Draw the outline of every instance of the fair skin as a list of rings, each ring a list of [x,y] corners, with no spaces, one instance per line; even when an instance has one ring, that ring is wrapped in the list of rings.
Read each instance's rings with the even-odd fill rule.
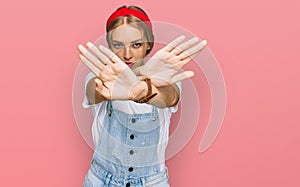
[[[83,46],[79,46],[81,60],[86,64],[97,77],[90,80],[87,86],[87,96],[90,103],[98,103],[104,100],[138,100],[147,94],[147,84],[135,75],[140,74],[151,78],[153,82],[152,87],[152,91],[158,95],[146,103],[162,108],[174,106],[178,102],[179,94],[178,88],[175,84],[175,82],[194,76],[192,71],[177,73],[180,69],[202,50],[205,45],[199,45],[198,40],[194,39],[177,46],[184,38],[180,37],[158,52],[144,65],[143,61],[146,51],[149,47],[140,30],[128,24],[123,24],[112,31],[112,42],[111,51],[103,46],[98,48],[89,42],[87,45],[94,54],[87,51]]]

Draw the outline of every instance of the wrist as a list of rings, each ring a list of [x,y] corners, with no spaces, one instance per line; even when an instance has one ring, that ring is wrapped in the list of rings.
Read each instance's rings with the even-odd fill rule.
[[[141,81],[136,84],[133,88],[130,95],[129,99],[135,101],[137,101],[146,96],[148,89],[147,91],[147,86],[146,82],[141,80]]]
[[[146,103],[150,100],[157,95],[157,93],[153,93],[152,90],[152,88],[151,79],[147,78],[145,78],[141,81],[144,82],[145,82],[147,87],[147,91],[146,95],[141,98],[137,100],[135,100],[136,102],[141,103]]]

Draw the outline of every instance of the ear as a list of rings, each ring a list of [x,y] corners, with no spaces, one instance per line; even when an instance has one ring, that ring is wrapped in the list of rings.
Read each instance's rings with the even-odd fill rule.
[[[149,42],[146,42],[147,47],[146,50],[149,50],[151,48],[149,44]]]

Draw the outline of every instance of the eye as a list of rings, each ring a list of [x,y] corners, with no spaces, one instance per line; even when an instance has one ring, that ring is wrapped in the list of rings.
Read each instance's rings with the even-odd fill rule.
[[[115,43],[114,42],[113,47],[117,49],[121,49],[123,46],[123,45],[119,43]]]
[[[136,42],[138,43],[134,43],[131,45],[135,48],[138,48],[142,46],[142,43],[140,43]]]

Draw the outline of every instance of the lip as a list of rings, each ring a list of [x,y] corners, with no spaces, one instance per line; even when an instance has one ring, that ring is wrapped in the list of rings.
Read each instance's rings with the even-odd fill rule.
[[[135,64],[134,63],[130,62],[125,62],[125,64],[126,64],[130,67],[131,67]]]

